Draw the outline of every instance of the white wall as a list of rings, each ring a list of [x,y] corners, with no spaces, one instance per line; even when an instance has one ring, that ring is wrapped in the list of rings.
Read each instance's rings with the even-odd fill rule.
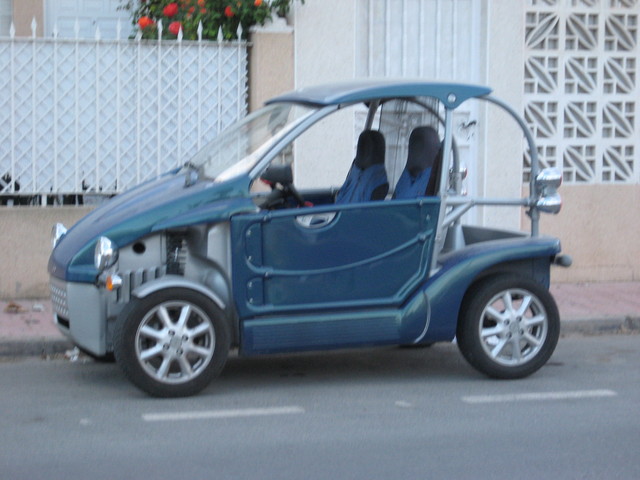
[[[307,0],[304,4],[295,8],[292,20],[294,25],[294,74],[295,88],[351,79],[355,77],[355,36],[354,31],[356,8],[356,0]],[[346,174],[344,167],[350,165],[350,160],[345,161],[343,152],[352,150],[355,140],[355,128],[352,116],[344,119],[343,128],[337,128],[332,121],[321,131],[313,132],[313,137],[309,136],[296,154],[296,159],[307,159],[308,161],[297,161],[295,165],[296,182],[303,188],[324,185],[340,185]],[[313,161],[314,151],[323,150],[324,156],[337,159],[333,165]]]
[[[492,0],[485,3],[483,43],[483,67],[485,71],[484,83],[493,89],[493,95],[505,101],[518,112],[522,112],[523,98],[523,66],[524,56],[522,42],[524,31],[524,2],[515,2],[511,0]],[[481,132],[484,143],[480,156],[484,161],[479,164],[478,181],[478,195],[489,197],[517,197],[521,195],[523,149],[524,141],[522,132],[514,121],[496,108],[490,108],[485,114],[483,124],[489,127]],[[502,228],[519,229],[521,210],[495,207],[480,210],[480,224]]]

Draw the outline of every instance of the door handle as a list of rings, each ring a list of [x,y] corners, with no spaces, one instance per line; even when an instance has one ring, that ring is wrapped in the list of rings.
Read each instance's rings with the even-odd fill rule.
[[[335,218],[338,212],[328,212],[324,213],[311,214],[296,216],[295,220],[297,224],[305,228],[314,229],[323,227],[331,223]]]

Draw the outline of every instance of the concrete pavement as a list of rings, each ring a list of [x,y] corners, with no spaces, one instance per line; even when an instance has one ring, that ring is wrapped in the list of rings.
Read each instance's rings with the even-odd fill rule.
[[[558,304],[561,317],[563,334],[587,334],[640,332],[640,282],[625,282],[623,283],[602,283],[556,284],[551,286],[551,291]],[[72,347],[71,343],[59,333],[52,320],[53,316],[50,299],[32,300],[0,301],[0,356],[27,356],[50,355],[64,352]]]

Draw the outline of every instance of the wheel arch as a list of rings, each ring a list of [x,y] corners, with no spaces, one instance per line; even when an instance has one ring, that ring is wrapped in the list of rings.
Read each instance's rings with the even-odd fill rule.
[[[468,298],[483,281],[494,276],[507,275],[519,276],[529,278],[548,290],[550,278],[550,268],[553,250],[542,248],[534,256],[528,251],[518,251],[518,244],[501,243],[494,246],[490,255],[470,255],[464,251],[458,256],[452,255],[444,265],[442,269],[431,281],[426,289],[432,308],[432,318],[427,335],[428,339],[434,341],[448,341],[454,338],[461,313]],[[510,250],[510,247],[517,251]]]
[[[479,272],[470,283],[463,296],[458,313],[457,319],[458,323],[470,298],[481,284],[490,279],[503,276],[523,277],[532,280],[548,290],[550,283],[550,271],[551,259],[544,257],[538,257],[536,258],[530,258],[513,261],[502,262],[491,266]]]
[[[133,290],[132,295],[139,299],[145,298],[151,294],[161,290],[173,288],[183,288],[197,291],[212,300],[221,310],[226,311],[227,306],[220,295],[201,284],[177,275],[166,275],[150,282],[145,283]]]
[[[523,276],[531,279],[548,289],[550,284],[550,268],[552,259],[547,257],[535,257],[501,262],[491,266],[479,272],[471,282],[471,286],[476,283],[484,280],[488,277],[500,275],[510,275]]]
[[[236,344],[238,340],[238,329],[234,320],[235,317],[233,308],[231,304],[224,300],[227,295],[223,292],[218,292],[208,286],[178,275],[166,275],[150,282],[145,283],[133,290],[132,297],[139,299],[143,299],[156,292],[163,290],[168,290],[174,288],[179,288],[194,291],[202,295],[210,300],[225,314],[225,318],[231,334],[232,343]]]

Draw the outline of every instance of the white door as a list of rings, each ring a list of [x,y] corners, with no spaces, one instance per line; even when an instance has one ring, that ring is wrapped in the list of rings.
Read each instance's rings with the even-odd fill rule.
[[[96,38],[96,28],[100,28],[100,38],[105,39],[115,39],[116,37],[118,19],[120,19],[122,32],[120,38],[127,38],[133,30],[129,11],[117,10],[121,0],[45,0],[45,36],[51,37],[56,27],[60,38],[76,38],[75,26],[77,20],[79,29],[78,38]]]
[[[485,84],[481,68],[482,48],[482,23],[484,19],[481,0],[358,0],[356,16],[356,77],[420,78],[429,81],[443,80],[461,83]],[[464,106],[456,110],[454,125],[462,164],[468,168],[470,175],[464,186],[469,195],[477,194],[478,168],[478,136],[476,132],[479,120],[479,112]],[[467,221],[475,221],[475,210],[465,216]]]

